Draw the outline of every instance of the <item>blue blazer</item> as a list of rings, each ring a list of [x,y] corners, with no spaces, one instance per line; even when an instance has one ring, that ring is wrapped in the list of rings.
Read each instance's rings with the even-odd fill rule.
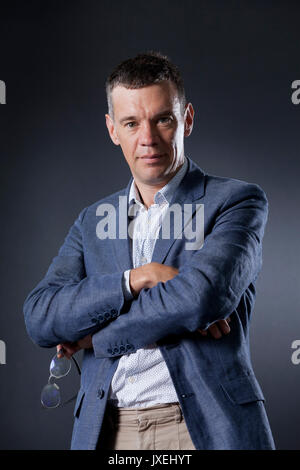
[[[173,198],[172,203],[185,204],[204,204],[204,245],[200,250],[185,250],[185,237],[172,237],[173,232],[171,223],[171,239],[159,238],[156,243],[152,261],[177,267],[180,273],[166,283],[161,282],[151,289],[143,289],[137,298],[129,302],[125,300],[122,280],[124,271],[133,267],[129,238],[99,239],[95,231],[100,218],[95,213],[99,204],[108,203],[115,207],[117,219],[117,235],[119,220],[119,196],[128,196],[132,178],[126,188],[103,199],[82,210],[43,279],[26,298],[24,305],[25,324],[33,341],[42,347],[51,347],[67,341],[74,341],[93,333],[93,348],[84,351],[81,382],[74,411],[74,423],[71,448],[91,450],[101,446],[100,433],[111,381],[120,357],[156,342],[168,367],[191,438],[197,449],[274,449],[274,444],[264,405],[264,396],[252,368],[249,349],[249,325],[255,298],[255,282],[262,266],[262,242],[269,204],[260,186],[233,179],[206,174],[188,157],[188,170]],[[213,322],[231,316],[231,332],[218,340],[200,335],[196,329],[207,329]]]

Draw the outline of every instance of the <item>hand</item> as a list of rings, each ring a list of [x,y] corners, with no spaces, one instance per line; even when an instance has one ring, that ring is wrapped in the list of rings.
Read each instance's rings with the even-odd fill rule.
[[[213,338],[217,339],[221,338],[223,334],[226,335],[231,331],[230,327],[228,323],[231,321],[231,320],[229,316],[226,320],[220,320],[214,323],[206,330],[197,329],[198,333],[199,331],[203,336],[207,336],[208,332],[210,333]]]
[[[130,287],[133,295],[136,297],[143,288],[151,288],[155,286],[159,282],[166,282],[174,277],[178,274],[179,270],[176,268],[155,262],[152,262],[131,270],[129,279],[130,283]]]
[[[93,347],[92,341],[92,337],[91,335],[87,335],[87,336],[81,339],[76,342],[70,342],[62,343],[56,346],[58,359],[64,356],[68,358],[69,359],[71,358],[73,354],[82,349],[88,349]]]

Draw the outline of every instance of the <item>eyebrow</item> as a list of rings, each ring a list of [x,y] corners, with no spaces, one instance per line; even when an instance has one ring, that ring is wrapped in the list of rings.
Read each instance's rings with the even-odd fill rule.
[[[152,118],[155,119],[156,119],[162,116],[169,115],[173,115],[173,111],[169,109],[167,109],[157,114]],[[119,123],[121,124],[127,121],[133,121],[137,120],[137,117],[133,115],[129,116],[127,116],[120,119]]]

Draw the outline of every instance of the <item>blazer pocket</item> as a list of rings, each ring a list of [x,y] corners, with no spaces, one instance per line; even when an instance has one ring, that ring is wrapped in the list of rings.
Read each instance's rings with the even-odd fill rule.
[[[227,397],[232,403],[237,404],[244,404],[256,401],[265,401],[265,398],[258,382],[254,375],[246,375],[235,378],[234,380],[223,381],[220,385],[224,392]]]
[[[81,388],[80,388],[78,393],[74,409],[73,415],[78,418],[80,413],[80,411],[82,404],[85,393],[85,391]]]

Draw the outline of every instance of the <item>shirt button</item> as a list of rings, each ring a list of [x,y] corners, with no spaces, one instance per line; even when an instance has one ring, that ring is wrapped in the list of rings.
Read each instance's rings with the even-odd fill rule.
[[[146,257],[142,257],[141,260],[142,263],[146,264],[147,262],[147,258]]]
[[[135,378],[133,377],[129,377],[128,381],[131,383],[134,383],[135,382]]]

